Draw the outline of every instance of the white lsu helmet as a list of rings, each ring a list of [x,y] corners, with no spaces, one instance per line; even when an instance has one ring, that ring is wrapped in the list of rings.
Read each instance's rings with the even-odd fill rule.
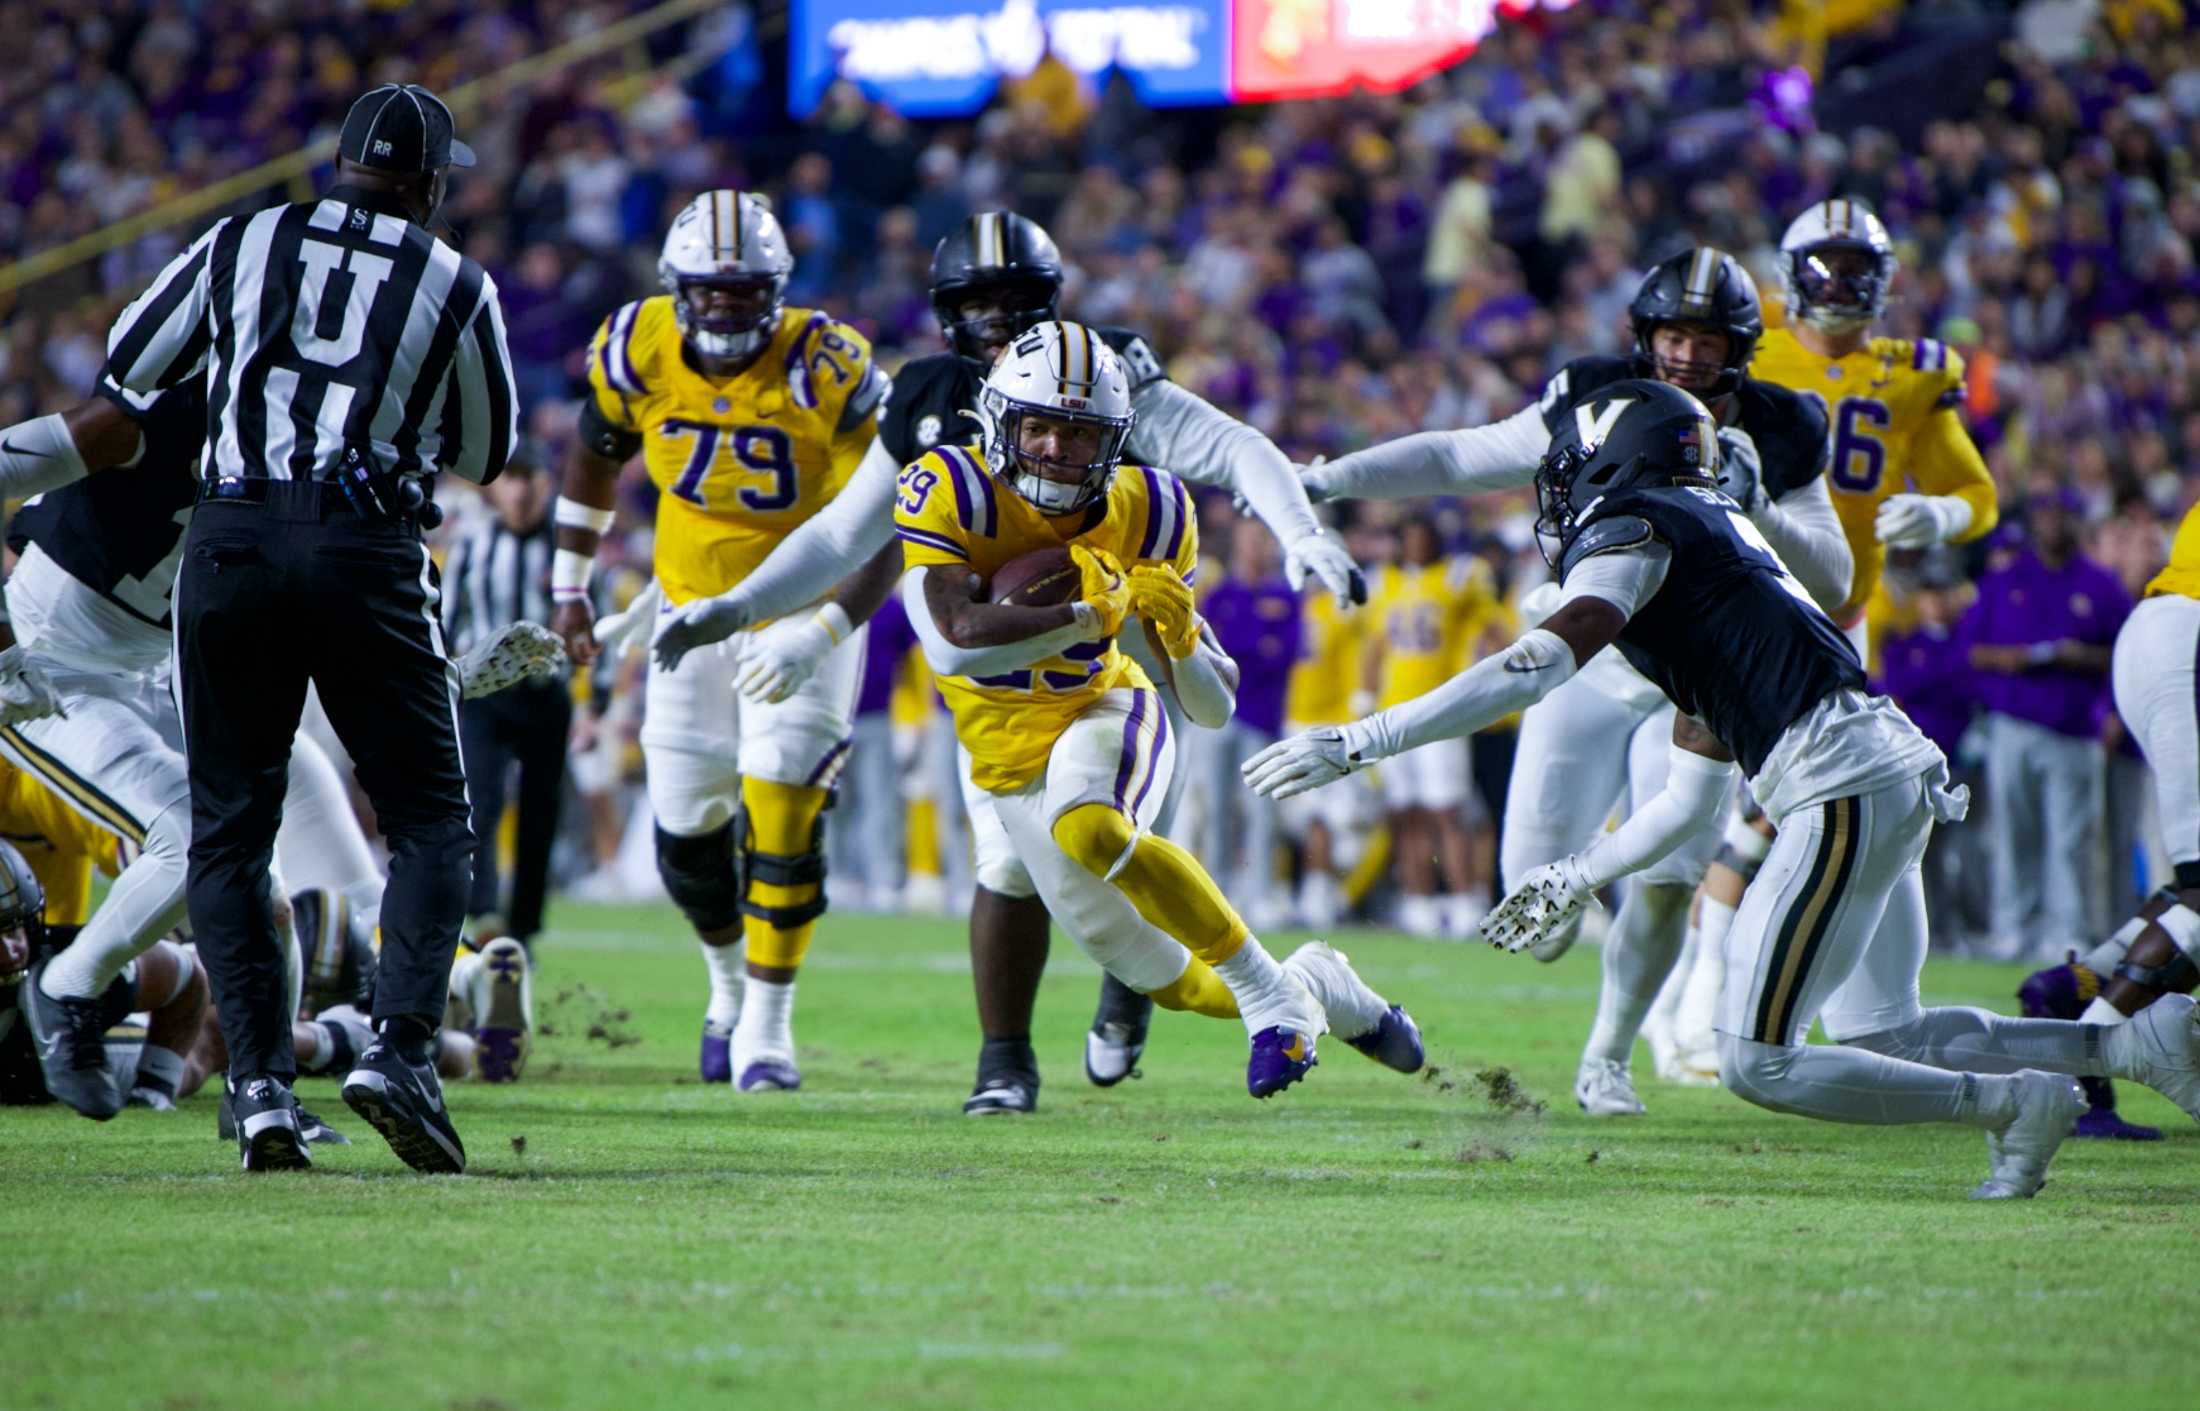
[[[1780,245],[1780,270],[1790,316],[1830,334],[1847,333],[1875,322],[1885,310],[1898,263],[1886,227],[1863,202],[1839,197],[1818,202],[1798,215],[1785,232]],[[1872,268],[1864,274],[1836,273],[1822,257],[1833,251],[1859,252],[1869,258]]]
[[[752,354],[769,342],[775,332],[794,261],[784,234],[764,195],[720,189],[700,193],[679,212],[665,238],[658,267],[661,284],[673,297],[677,323],[685,339],[707,358],[739,358]],[[689,290],[715,288],[754,292],[756,309],[729,316],[709,316],[690,305]]]
[[[987,463],[1015,492],[1048,515],[1081,510],[1108,491],[1135,419],[1127,376],[1119,355],[1089,328],[1077,323],[1047,320],[1022,333],[1001,354],[979,395],[977,414]],[[1041,462],[1017,449],[1023,422],[1032,415],[1097,428],[1097,448],[1089,460]],[[1076,471],[1075,480],[1052,480],[1030,468],[1037,463]]]

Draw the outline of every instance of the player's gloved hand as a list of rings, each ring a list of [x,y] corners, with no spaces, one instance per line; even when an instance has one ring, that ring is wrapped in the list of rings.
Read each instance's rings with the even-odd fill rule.
[[[1875,519],[1875,531],[1880,541],[1889,548],[1919,548],[1949,540],[1970,526],[1972,516],[1970,507],[1958,498],[1904,493],[1891,496],[1879,506]]]
[[[746,605],[732,598],[715,596],[692,601],[676,609],[657,631],[652,647],[656,662],[663,669],[672,671],[689,651],[724,640],[749,626],[752,614]]]
[[[1368,761],[1358,758],[1349,737],[1350,727],[1320,726],[1268,746],[1246,762],[1241,771],[1248,788],[1265,797],[1280,799],[1292,797],[1331,783],[1367,766]]]
[[[777,704],[789,698],[811,678],[832,650],[853,631],[846,614],[835,602],[812,614],[779,620],[746,639],[738,665],[737,686],[744,698],[764,704]]]
[[[624,610],[608,615],[592,623],[590,646],[609,655],[615,660],[639,650],[648,644],[665,601],[660,585],[653,578]]]
[[[33,720],[52,716],[67,718],[55,688],[42,667],[19,644],[0,651],[0,727],[11,727]]]
[[[1174,660],[1181,660],[1191,655],[1198,645],[1201,623],[1191,588],[1183,582],[1172,565],[1136,565],[1129,573],[1132,611],[1152,624],[1167,654]]]
[[[1753,512],[1763,498],[1761,455],[1748,431],[1738,427],[1721,427],[1717,433],[1721,452],[1718,480],[1721,490],[1734,500],[1745,514]]]
[[[1327,462],[1327,455],[1316,455],[1310,462],[1294,467],[1309,501],[1316,504],[1323,503],[1334,497],[1333,489],[1323,469]]]
[[[1105,550],[1095,550],[1083,545],[1071,545],[1070,553],[1081,574],[1081,602],[1095,613],[1094,641],[1115,636],[1133,607],[1130,582],[1119,561]]]
[[[1537,868],[1525,875],[1516,887],[1483,918],[1478,928],[1483,938],[1494,947],[1514,954],[1527,949],[1542,939],[1554,935],[1576,918],[1586,902],[1593,898],[1593,889],[1582,872],[1578,853]]]
[[[1364,574],[1350,554],[1336,538],[1318,530],[1301,536],[1286,546],[1285,570],[1287,579],[1294,591],[1303,591],[1309,576],[1319,580],[1323,587],[1333,595],[1340,609],[1367,602],[1368,591]]]
[[[473,699],[497,693],[525,681],[551,677],[565,664],[566,654],[559,636],[537,623],[517,620],[464,654],[459,661],[463,699]]]

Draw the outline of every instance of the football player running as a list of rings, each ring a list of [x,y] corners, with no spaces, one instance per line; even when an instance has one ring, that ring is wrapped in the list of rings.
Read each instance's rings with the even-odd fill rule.
[[[697,195],[672,222],[657,266],[665,292],[621,307],[606,319],[590,347],[580,440],[555,511],[554,624],[576,661],[597,656],[587,589],[599,536],[610,527],[619,472],[638,452],[656,489],[655,572],[667,613],[736,588],[795,529],[843,493],[874,440],[877,416],[892,385],[861,335],[822,312],[784,304],[793,261],[779,223],[762,195],[721,189]],[[651,665],[641,737],[664,886],[698,933],[710,982],[699,1063],[705,1082],[732,1082],[742,1092],[796,1089],[800,1083],[792,1025],[796,978],[826,901],[822,885],[824,810],[850,737],[862,656],[859,627],[892,590],[899,559],[888,543],[798,602],[714,638],[712,648]]]
[[[171,645],[170,598],[199,484],[195,465],[205,438],[204,382],[196,380],[147,400],[104,381],[98,393],[68,410],[0,430],[0,498],[34,496],[9,524],[8,543],[20,556],[5,589],[14,633],[57,692],[60,712],[0,729],[0,755],[41,781],[92,824],[125,839],[135,850],[96,915],[39,968],[38,1047],[50,1091],[81,1113],[102,1117],[116,1097],[110,1085],[72,1078],[66,1055],[96,1045],[104,1028],[102,998],[127,963],[182,922],[191,813],[180,723],[168,684]],[[384,882],[336,771],[318,746],[301,734],[292,747],[289,790],[276,856],[293,883],[341,885],[370,917],[378,907]],[[501,634],[461,664],[468,695],[556,667],[555,644],[539,631]]]
[[[1856,567],[1848,593],[1828,610],[1868,665],[1866,612],[1881,580],[1888,550],[1973,541],[1991,532],[1998,520],[1998,492],[1959,415],[1965,393],[1961,355],[1934,339],[1911,341],[1873,335],[1872,328],[1887,307],[1898,264],[1887,231],[1875,214],[1855,200],[1836,198],[1816,203],[1796,217],[1782,237],[1779,260],[1789,322],[1764,336],[1749,367],[1752,377],[1795,390],[1824,408],[1831,436],[1827,483]],[[1748,882],[1768,854],[1771,827],[1762,817],[1729,821],[1727,845],[1708,872],[1702,891],[1696,972],[1679,1003],[1672,1037],[1684,1068],[1716,1067],[1716,1043],[1712,1030],[1726,935]]]
[[[684,609],[657,639],[660,654],[674,656],[809,601],[892,539],[896,479],[902,468],[941,445],[960,445],[971,435],[983,383],[1008,343],[1059,314],[1064,268],[1055,243],[1039,225],[1014,213],[990,210],[971,217],[939,242],[931,267],[931,297],[949,349],[903,367],[871,452],[851,488],[728,595]],[[1366,600],[1366,585],[1347,551],[1322,529],[1286,458],[1267,438],[1169,380],[1150,344],[1128,329],[1093,328],[1124,366],[1135,417],[1124,454],[1198,483],[1228,488],[1245,498],[1285,549],[1287,578],[1296,589],[1315,579],[1341,602]],[[976,1083],[964,1109],[973,1116],[1031,1112],[1036,1106],[1040,1071],[1029,1040],[1032,1016],[1049,943],[1049,917],[1035,883],[977,799],[966,760],[963,790],[975,833],[977,889],[971,912],[971,949],[982,1040]],[[1087,1077],[1105,1087],[1128,1077],[1143,1050],[1152,1004],[1109,977],[1085,1045]],[[1126,648],[1153,677],[1167,676],[1135,633]],[[1161,704],[1178,726],[1183,721],[1174,690],[1163,683]],[[1166,834],[1173,813],[1173,793],[1162,802],[1156,826]]]
[[[1683,390],[1641,380],[1607,387],[1555,438],[1538,478],[1541,520],[1562,584],[1561,604],[1540,626],[1430,695],[1352,725],[1282,741],[1246,766],[1253,787],[1280,795],[1318,786],[1428,740],[1469,732],[1544,696],[1613,644],[1677,706],[1667,786],[1608,837],[1527,875],[1483,925],[1491,942],[1517,951],[1562,923],[1600,886],[1646,866],[1703,830],[1726,804],[1739,766],[1779,833],[1734,925],[1719,1030],[1722,1081],[1739,1096],[1775,1111],[1858,1124],[1964,1123],[1987,1131],[1991,1168],[1975,1199],[2031,1197],[2083,1104],[2067,1074],[2134,1076],[2200,1117],[2200,1045],[2190,999],[2161,1000],[2139,1020],[2113,1027],[1920,1006],[1916,982],[1928,944],[1918,863],[1934,823],[1961,817],[1967,801],[1947,784],[1946,760],[1889,700],[1867,696],[1857,653],[1716,481],[1719,446],[1709,411]],[[1802,1042],[1814,1015],[1824,1023],[1831,1045]]]
[[[1849,594],[1853,559],[1825,485],[1826,421],[1813,400],[1745,374],[1763,327],[1757,289],[1739,262],[1712,247],[1698,247],[1662,262],[1645,276],[1629,309],[1636,347],[1628,357],[1584,356],[1565,365],[1551,379],[1537,404],[1487,427],[1413,435],[1305,470],[1308,489],[1323,497],[1399,498],[1516,488],[1532,483],[1550,440],[1622,379],[1648,378],[1682,388],[1706,402],[1719,425],[1721,486],[1822,608],[1836,608]],[[1672,704],[1618,652],[1603,652],[1524,716],[1507,798],[1499,872],[1508,889],[1534,869],[1587,847],[1619,800],[1644,803],[1664,789]],[[1576,1102],[1593,1116],[1642,1114],[1629,1069],[1635,1037],[1686,942],[1691,898],[1721,842],[1710,828],[1636,877],[1603,951],[1598,1011],[1576,1075]],[[1537,958],[1554,961],[1572,944],[1579,922],[1541,938]],[[1651,1034],[1661,1077],[1687,1077],[1663,1033]],[[1531,621],[1555,604],[1555,589],[1538,589],[1525,605]]]
[[[2196,709],[2195,661],[2200,659],[2200,506],[2187,511],[2173,541],[2169,562],[2151,581],[2117,637],[2112,658],[2112,686],[2117,715],[2140,746],[2153,772],[2163,847],[2174,868],[2172,879],[2119,929],[2088,953],[2029,976],[2018,993],[2026,1014],[2115,1025],[2169,996],[2190,995],[2200,983],[2200,781],[2200,709]],[[2078,1136],[2148,1140],[2160,1132],[2122,1122],[2115,1111],[2113,1094],[2106,1079],[2086,1082],[2089,1109],[2079,1121]]]
[[[1175,767],[1176,741],[1152,681],[1115,643],[1127,626],[1144,634],[1191,720],[1212,729],[1229,721],[1238,673],[1192,605],[1199,530],[1189,494],[1169,473],[1120,463],[1136,417],[1123,360],[1090,328],[1048,321],[1025,332],[1002,356],[980,392],[978,443],[934,449],[901,474],[894,518],[908,568],[901,585],[906,605],[970,761],[974,806],[1007,840],[1047,909],[1110,975],[1164,1007],[1243,1021],[1251,1036],[1247,1090],[1261,1099],[1301,1079],[1316,1061],[1316,1037],[1328,1030],[1403,1073],[1420,1068],[1423,1048],[1411,1019],[1363,985],[1338,953],[1314,941],[1279,966],[1192,855],[1151,831]],[[1050,606],[988,601],[987,584],[1002,567],[1034,551],[1067,547],[1079,579],[1074,597]]]

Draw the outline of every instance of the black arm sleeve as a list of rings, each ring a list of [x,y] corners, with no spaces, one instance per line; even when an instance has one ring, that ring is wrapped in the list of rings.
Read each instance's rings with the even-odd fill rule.
[[[616,425],[605,418],[592,398],[582,401],[578,428],[582,444],[593,453],[607,459],[623,463],[633,457],[642,447],[642,437],[639,432]]]

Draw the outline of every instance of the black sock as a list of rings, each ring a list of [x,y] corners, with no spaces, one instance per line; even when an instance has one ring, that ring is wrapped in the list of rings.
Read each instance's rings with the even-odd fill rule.
[[[983,1042],[978,1070],[981,1079],[1002,1074],[1014,1074],[1037,1080],[1036,1057],[1027,1034],[1007,1037],[988,1037]]]
[[[407,1063],[416,1066],[428,1063],[436,1031],[418,1019],[407,1016],[396,1016],[381,1022],[379,1031],[382,1041]]]

